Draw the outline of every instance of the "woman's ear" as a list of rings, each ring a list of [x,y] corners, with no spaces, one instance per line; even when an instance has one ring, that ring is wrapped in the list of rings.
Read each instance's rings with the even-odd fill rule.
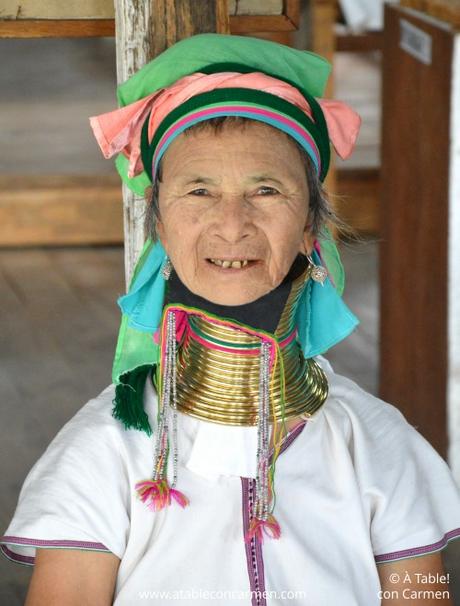
[[[315,237],[311,230],[311,223],[307,223],[304,230],[302,241],[300,247],[300,252],[308,257],[312,253],[314,246]]]
[[[159,239],[160,239],[164,249],[166,250],[166,235],[164,225],[162,221],[158,218],[156,218],[155,221],[155,231]]]

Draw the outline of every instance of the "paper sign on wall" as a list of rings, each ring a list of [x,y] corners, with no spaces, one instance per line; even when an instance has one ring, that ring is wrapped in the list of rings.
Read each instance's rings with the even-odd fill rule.
[[[432,61],[432,37],[424,31],[404,19],[400,19],[400,47],[414,57],[425,64],[430,65]]]

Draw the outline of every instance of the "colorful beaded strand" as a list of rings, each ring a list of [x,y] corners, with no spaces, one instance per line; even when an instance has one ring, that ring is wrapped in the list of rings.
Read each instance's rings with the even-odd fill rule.
[[[153,511],[158,511],[171,504],[173,498],[182,508],[190,503],[185,495],[176,489],[178,460],[177,437],[177,379],[176,360],[177,356],[176,345],[176,320],[174,312],[170,311],[166,315],[166,330],[162,331],[164,350],[162,358],[163,366],[161,376],[161,408],[159,416],[154,453],[154,470],[153,479],[138,482],[135,487],[141,500]],[[173,483],[169,485],[167,477],[167,466],[169,447],[169,427],[168,420],[172,415],[173,451]]]

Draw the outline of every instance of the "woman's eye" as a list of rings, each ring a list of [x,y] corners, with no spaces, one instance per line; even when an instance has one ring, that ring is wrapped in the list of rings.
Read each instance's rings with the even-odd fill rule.
[[[263,195],[275,195],[280,193],[275,189],[271,187],[265,186],[258,188],[258,193],[262,192]],[[205,195],[209,193],[207,189],[203,188],[197,188],[197,189],[190,191],[188,195],[193,195],[200,196]]]
[[[260,187],[258,191],[260,192],[262,190],[268,191],[269,194],[275,194],[275,195],[279,193],[277,190],[271,187],[265,186],[261,187]]]
[[[204,188],[198,188],[194,190],[193,189],[190,193],[189,191],[189,195],[203,195],[198,192],[205,192],[209,191]]]

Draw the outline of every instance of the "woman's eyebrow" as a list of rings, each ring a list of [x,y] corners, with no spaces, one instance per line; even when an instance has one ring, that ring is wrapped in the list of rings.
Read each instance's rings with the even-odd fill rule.
[[[200,176],[186,176],[181,179],[181,180],[185,185],[202,183],[213,184],[217,183],[218,182],[213,179],[208,177]]]
[[[256,183],[269,180],[274,182],[280,185],[283,185],[283,182],[268,174],[261,174],[259,175],[254,175],[248,178],[248,182]]]
[[[180,180],[186,185],[197,184],[201,183],[212,184],[218,184],[218,181],[211,178],[197,175],[191,176],[185,176]],[[258,174],[249,176],[246,181],[249,183],[256,183],[269,180],[279,184],[279,185],[283,185],[283,182],[268,174]]]

